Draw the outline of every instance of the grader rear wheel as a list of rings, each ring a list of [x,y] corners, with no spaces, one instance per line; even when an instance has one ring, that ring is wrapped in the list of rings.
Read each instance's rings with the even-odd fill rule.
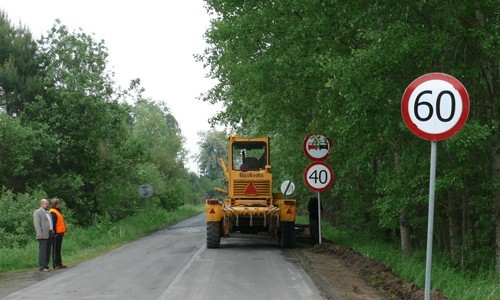
[[[221,234],[221,222],[207,222],[207,238],[206,240],[207,248],[217,248],[220,246]]]
[[[279,244],[281,248],[292,248],[295,246],[295,242],[294,229],[295,223],[293,222],[280,222],[279,239]]]

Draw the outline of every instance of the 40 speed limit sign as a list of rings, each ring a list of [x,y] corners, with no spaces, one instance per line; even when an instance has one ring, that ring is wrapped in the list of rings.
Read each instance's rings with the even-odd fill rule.
[[[408,86],[403,95],[401,109],[404,120],[409,129],[416,135],[421,138],[432,141],[438,141],[446,139],[454,135],[460,130],[467,120],[470,106],[468,94],[464,86],[455,78],[449,75],[442,73],[429,73],[416,79]]]
[[[306,184],[311,190],[319,192],[324,191],[331,187],[333,183],[334,179],[334,173],[329,165],[321,161],[316,161],[307,166],[304,172],[304,180]]]

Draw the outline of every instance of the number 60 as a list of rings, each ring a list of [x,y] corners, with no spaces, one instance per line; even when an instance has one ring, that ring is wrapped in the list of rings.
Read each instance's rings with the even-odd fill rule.
[[[436,104],[436,114],[438,119],[442,122],[448,122],[452,120],[454,116],[455,112],[456,103],[454,94],[447,90],[446,90],[439,93],[437,97]],[[421,97],[426,94],[431,94],[432,96],[432,91],[428,90],[423,90],[425,91],[420,92],[416,98],[414,105],[414,112],[415,116],[419,121],[423,122],[427,121],[433,117],[434,109],[431,103],[422,100]],[[451,109],[449,117],[444,118],[441,113],[441,100],[444,95],[449,95],[451,102]],[[428,108],[428,112],[427,116],[423,117],[419,114],[419,109],[422,105]]]

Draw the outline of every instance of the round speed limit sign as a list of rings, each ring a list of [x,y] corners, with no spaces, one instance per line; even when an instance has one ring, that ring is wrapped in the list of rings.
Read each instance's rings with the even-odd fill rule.
[[[403,94],[401,110],[405,122],[408,127],[413,133],[421,138],[432,141],[438,141],[446,139],[454,135],[462,128],[466,121],[468,116],[470,104],[468,94],[464,86],[455,78],[449,75],[441,73],[429,73],[418,78],[409,85]]]
[[[316,161],[307,166],[304,172],[304,180],[306,184],[311,190],[319,192],[327,190],[333,184],[334,180],[334,173],[329,165],[321,161]]]

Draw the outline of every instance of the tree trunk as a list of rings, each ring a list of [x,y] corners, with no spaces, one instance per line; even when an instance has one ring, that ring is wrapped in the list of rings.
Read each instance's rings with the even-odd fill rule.
[[[458,256],[459,245],[458,236],[459,228],[459,224],[457,216],[457,198],[458,194],[452,191],[448,191],[448,209],[447,209],[449,229],[450,253],[452,260],[453,265],[456,266],[458,262],[457,260]]]
[[[496,269],[497,281],[500,282],[500,188],[497,187],[494,192],[494,198],[496,205],[496,210],[495,214],[496,222]],[[492,156],[493,176],[495,182],[500,182],[500,147],[497,145],[500,145],[500,134],[497,129],[497,131],[495,135],[495,139],[498,143],[494,143],[494,148],[492,152],[493,158]]]
[[[401,244],[401,248],[404,256],[407,256],[411,254],[411,233],[408,215],[407,211],[404,207],[400,217],[400,228]],[[398,151],[394,151],[393,154],[394,172],[398,177],[399,171],[399,155]]]
[[[408,218],[408,214],[405,210],[400,216],[400,227],[401,243],[402,251],[405,256],[407,256],[411,254],[411,233],[410,226]]]

